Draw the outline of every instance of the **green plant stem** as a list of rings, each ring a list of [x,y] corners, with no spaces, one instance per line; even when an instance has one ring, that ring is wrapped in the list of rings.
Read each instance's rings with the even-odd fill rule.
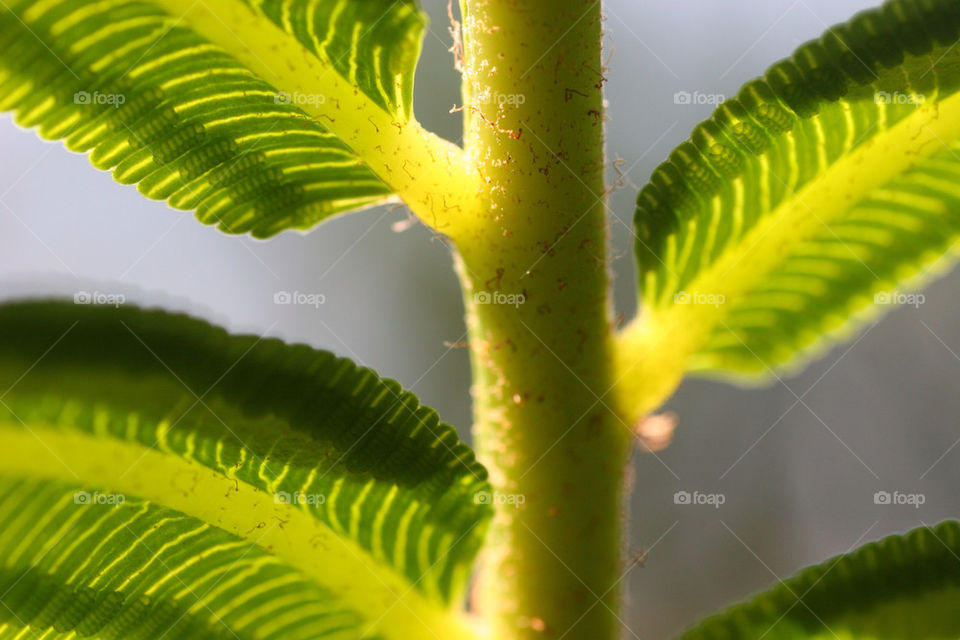
[[[496,639],[547,638],[606,640],[618,636],[623,533],[623,474],[632,438],[605,394],[614,385],[603,154],[601,27],[600,3],[594,0],[463,0],[466,154],[484,179],[486,208],[467,226],[471,233],[454,238],[459,250],[458,267],[464,287],[474,375],[475,435],[478,454],[490,470],[495,490],[496,514],[476,591],[477,608]]]

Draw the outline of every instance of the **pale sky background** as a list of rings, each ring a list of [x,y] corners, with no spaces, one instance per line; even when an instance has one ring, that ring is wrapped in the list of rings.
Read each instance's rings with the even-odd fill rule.
[[[851,348],[845,344],[800,375],[762,389],[746,390],[706,381],[687,381],[668,405],[681,416],[674,444],[657,456],[637,455],[632,509],[631,548],[650,548],[648,562],[623,577],[631,599],[623,616],[626,638],[665,639],[714,609],[774,584],[802,567],[883,535],[957,516],[959,394],[960,360],[960,278],[954,273],[928,288],[924,306],[894,311]],[[194,313],[231,329],[305,342],[349,356],[401,382],[462,430],[469,424],[467,353],[444,345],[465,337],[458,289],[446,244],[420,226],[396,234],[390,224],[406,218],[403,208],[382,208],[336,220],[307,235],[287,233],[266,243],[223,235],[94,171],[84,158],[42,141],[0,117],[0,298],[94,290],[123,293],[133,302]],[[656,165],[710,112],[710,106],[674,106],[672,94],[681,90],[728,95],[807,39],[873,3],[860,0],[683,0],[667,1],[610,0],[607,4],[609,70],[608,156],[623,159],[631,183],[612,198],[617,307],[631,315],[634,302],[631,221],[633,199]],[[446,0],[424,2],[434,20],[418,75],[416,112],[429,129],[458,140],[460,120],[448,110],[459,101],[446,28]],[[720,509],[674,505],[673,493],[680,490],[723,493],[727,501]],[[277,290],[323,293],[327,303],[320,308],[273,305]],[[927,502],[920,508],[874,505],[877,490],[924,493]]]

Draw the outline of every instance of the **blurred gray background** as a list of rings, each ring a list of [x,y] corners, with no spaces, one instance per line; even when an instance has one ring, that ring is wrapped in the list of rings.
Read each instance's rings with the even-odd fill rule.
[[[930,286],[922,307],[897,309],[854,344],[839,347],[799,375],[762,389],[746,390],[706,381],[687,381],[668,405],[681,416],[673,445],[656,455],[636,455],[630,547],[649,550],[647,563],[624,576],[630,600],[623,617],[626,637],[665,639],[716,608],[776,583],[777,578],[865,541],[959,515],[955,498],[960,464],[957,379],[960,372],[960,310],[955,303],[960,277],[953,273]],[[306,236],[288,232],[268,242],[225,236],[92,170],[85,158],[44,142],[0,117],[0,297],[91,291],[120,292],[139,304],[188,311],[233,329],[301,341],[351,357],[401,381],[463,431],[469,420],[467,351],[446,346],[465,338],[458,289],[446,244],[419,225],[398,233],[391,225],[407,218],[403,208],[382,208],[334,220]],[[607,47],[610,54],[608,148],[610,159],[622,158],[629,183],[612,197],[617,309],[631,317],[635,303],[630,224],[633,199],[653,169],[712,110],[709,105],[674,105],[675,91],[735,94],[740,85],[829,26],[874,3],[867,0],[683,0],[667,1],[607,0]],[[425,0],[433,21],[418,74],[417,113],[428,127],[449,138],[459,140],[458,77],[452,66],[445,0]],[[322,307],[273,305],[273,294],[280,290],[324,294]],[[678,490],[724,494],[722,507],[675,505],[672,495]],[[875,491],[924,494],[921,507],[873,504]]]

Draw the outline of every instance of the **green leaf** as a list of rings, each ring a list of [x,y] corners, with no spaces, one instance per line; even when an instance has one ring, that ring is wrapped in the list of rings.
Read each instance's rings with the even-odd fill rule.
[[[916,529],[903,536],[891,536],[805,570],[774,588],[705,621],[682,635],[683,640],[730,640],[742,638],[764,638],[770,640],[817,639],[854,640],[882,639],[915,640],[957,637],[960,633],[960,609],[957,604],[960,593],[960,522],[950,521],[935,526]]]
[[[278,560],[256,545],[179,512],[149,502],[116,494],[83,492],[74,485],[55,482],[15,479],[0,475],[0,509],[4,523],[0,543],[8,562],[0,571],[4,607],[0,608],[0,638],[14,638],[27,627],[36,634],[28,637],[94,637],[113,640],[172,638],[327,638],[356,639],[365,629],[364,617],[340,604],[336,596],[303,576],[296,568]],[[84,502],[93,499],[111,500],[100,504]]]
[[[798,364],[897,301],[916,302],[908,294],[952,261],[960,233],[960,90],[960,4],[953,0],[895,0],[827,31],[821,39],[802,45],[791,58],[778,63],[723,104],[657,170],[639,195],[635,219],[642,308],[640,319],[623,334],[626,369],[648,353],[651,376],[669,369],[751,376]]]
[[[485,471],[453,430],[396,383],[329,353],[251,336],[233,336],[195,319],[158,312],[60,303],[16,303],[0,307],[0,423],[0,509],[4,525],[0,534],[0,593],[10,588],[8,624],[67,632],[95,622],[115,630],[99,637],[127,638],[125,626],[154,629],[184,614],[184,623],[206,631],[185,637],[221,637],[224,625],[240,637],[326,638],[319,628],[329,624],[331,637],[431,638],[473,636],[454,608],[460,601],[491,510],[477,495],[489,490]],[[286,623],[300,622],[295,634]]]
[[[266,237],[287,229],[306,230],[334,214],[383,202],[404,183],[401,176],[387,184],[365,164],[371,144],[380,144],[382,154],[393,153],[390,138],[418,133],[411,121],[413,77],[427,18],[412,0],[265,1],[213,0],[206,2],[99,0],[11,0],[0,5],[0,110],[14,111],[17,122],[51,140],[62,139],[70,150],[90,153],[91,162],[125,184],[135,184],[150,198],[167,200],[173,208],[197,211],[198,219],[226,231]]]

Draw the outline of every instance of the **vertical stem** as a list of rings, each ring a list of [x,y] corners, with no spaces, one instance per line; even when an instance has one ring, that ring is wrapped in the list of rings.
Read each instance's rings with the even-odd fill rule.
[[[604,395],[613,385],[602,120],[601,6],[599,0],[463,0],[466,152],[484,180],[484,211],[477,213],[468,235],[455,237],[460,253],[458,266],[465,292],[474,371],[475,435],[478,452],[490,470],[495,490],[496,516],[477,587],[477,607],[498,640],[523,639],[609,640],[618,636],[623,522],[623,473],[631,438]]]

